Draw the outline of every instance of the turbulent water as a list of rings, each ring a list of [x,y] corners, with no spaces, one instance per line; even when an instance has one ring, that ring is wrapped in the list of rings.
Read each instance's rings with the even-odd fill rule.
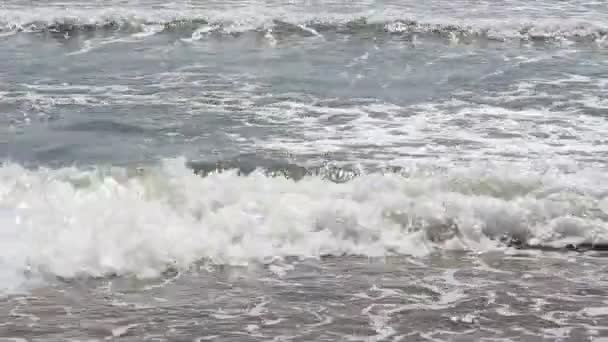
[[[608,341],[608,2],[591,0],[321,1],[150,0],[4,0],[0,8],[0,341],[470,341]]]

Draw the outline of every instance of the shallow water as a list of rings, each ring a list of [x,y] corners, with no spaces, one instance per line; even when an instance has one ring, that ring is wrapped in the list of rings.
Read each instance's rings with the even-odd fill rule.
[[[200,340],[525,341],[608,341],[605,251],[593,250],[608,245],[608,4],[598,1],[288,1],[44,1],[7,0],[0,4],[0,159],[0,335],[0,339],[53,341],[76,340]]]
[[[422,259],[390,258],[381,260],[347,257],[329,258],[316,261],[296,261],[287,266],[276,264],[254,264],[245,268],[200,266],[184,273],[172,273],[157,281],[145,282],[130,278],[91,280],[80,279],[54,283],[25,296],[18,296],[3,302],[3,314],[10,319],[2,327],[5,334],[24,337],[30,340],[115,339],[123,341],[160,340],[190,341],[221,340],[333,341],[338,340],[361,341],[401,340],[408,341],[447,340],[451,341],[496,340],[539,341],[600,341],[608,337],[608,309],[605,255],[519,254],[488,253],[476,256],[458,254],[431,257]]]

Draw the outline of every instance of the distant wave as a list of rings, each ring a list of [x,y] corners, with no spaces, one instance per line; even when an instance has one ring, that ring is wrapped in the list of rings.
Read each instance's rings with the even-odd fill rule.
[[[329,15],[324,17],[291,14],[263,15],[256,17],[247,17],[243,15],[221,16],[216,13],[207,14],[201,11],[183,12],[159,11],[143,12],[84,10],[63,12],[55,10],[27,12],[14,10],[0,10],[0,31],[4,33],[19,32],[62,34],[67,36],[90,32],[105,32],[126,33],[149,32],[156,34],[169,33],[200,38],[201,34],[212,35],[238,35],[246,33],[266,33],[270,31],[276,36],[318,36],[328,34],[357,35],[388,35],[408,38],[417,37],[437,37],[455,40],[518,41],[531,41],[535,42],[569,40],[579,42],[603,42],[608,35],[608,26],[597,22],[587,22],[575,19],[548,19],[540,20],[512,19],[480,20],[473,18],[469,20],[460,20],[445,18],[434,20],[411,18],[386,18],[361,15]]]

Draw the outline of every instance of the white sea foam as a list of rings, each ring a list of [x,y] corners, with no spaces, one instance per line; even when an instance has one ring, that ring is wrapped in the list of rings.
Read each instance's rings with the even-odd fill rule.
[[[558,111],[549,108],[511,109],[500,105],[482,105],[455,100],[439,103],[432,103],[401,107],[388,103],[358,104],[338,108],[288,101],[275,103],[258,109],[258,115],[275,124],[282,124],[290,134],[278,136],[268,136],[256,138],[255,145],[263,148],[282,149],[300,153],[348,151],[355,159],[381,151],[387,156],[376,155],[377,159],[389,159],[393,161],[400,156],[414,156],[421,157],[482,159],[490,155],[496,159],[523,160],[545,159],[549,157],[558,164],[560,159],[583,159],[594,157],[600,162],[605,152],[604,146],[597,143],[605,140],[607,125],[602,117],[583,115],[572,115],[574,110]],[[491,100],[497,102],[508,100],[497,95]],[[525,95],[513,95],[513,99],[523,99]]]
[[[298,27],[309,34],[320,37],[320,32],[308,24],[324,27],[343,27],[349,23],[362,23],[361,18],[369,25],[378,25],[382,30],[392,33],[428,33],[432,32],[457,33],[469,36],[484,36],[494,40],[517,39],[531,40],[538,39],[588,38],[600,42],[605,39],[608,28],[603,17],[606,13],[590,9],[582,15],[564,17],[565,10],[558,5],[542,6],[525,11],[511,11],[518,6],[495,7],[494,11],[482,3],[462,1],[458,2],[446,2],[435,11],[429,11],[426,7],[416,8],[402,4],[387,4],[383,6],[363,1],[343,3],[339,1],[317,6],[297,2],[276,4],[254,1],[236,1],[229,10],[212,2],[194,5],[190,3],[159,4],[155,6],[139,6],[135,3],[80,4],[76,3],[69,5],[51,2],[45,6],[28,7],[12,6],[0,8],[0,29],[9,32],[17,30],[36,31],[59,25],[67,27],[103,27],[110,24],[114,29],[120,28],[141,31],[140,35],[147,35],[163,31],[163,26],[174,27],[184,24],[189,27],[198,23],[202,27],[215,27],[217,32],[232,33],[268,29],[282,23]]]
[[[27,170],[16,164],[7,163],[0,168],[0,287],[4,291],[22,288],[25,279],[45,273],[64,277],[133,274],[140,277],[155,277],[169,266],[184,268],[199,260],[222,264],[242,264],[291,256],[316,258],[323,255],[351,255],[382,256],[395,254],[421,256],[440,249],[469,249],[481,251],[500,247],[497,242],[490,239],[506,234],[542,244],[557,245],[575,242],[608,241],[608,230],[604,209],[608,192],[597,185],[608,183],[605,175],[586,170],[573,174],[527,172],[503,168],[492,171],[470,168],[437,173],[414,172],[408,177],[392,174],[366,174],[346,183],[338,184],[314,176],[297,181],[255,173],[246,177],[229,172],[200,177],[184,166],[184,159],[173,159],[134,177],[127,169],[98,170],[60,169]]]

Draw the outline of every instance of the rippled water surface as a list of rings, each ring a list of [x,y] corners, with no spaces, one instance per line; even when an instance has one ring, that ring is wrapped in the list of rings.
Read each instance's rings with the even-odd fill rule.
[[[0,223],[0,341],[116,340],[121,341],[269,340],[282,341],[608,341],[608,284],[606,264],[608,233],[608,6],[604,1],[442,1],[159,1],[155,0],[49,1],[5,0],[0,5]]]

